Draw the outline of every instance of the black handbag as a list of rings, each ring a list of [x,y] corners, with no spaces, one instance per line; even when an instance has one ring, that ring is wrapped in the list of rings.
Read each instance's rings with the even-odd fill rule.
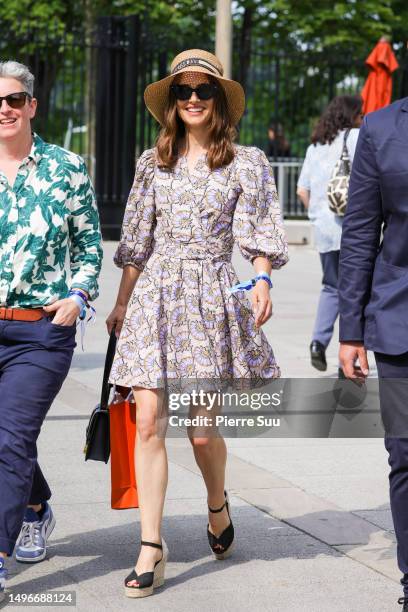
[[[115,353],[116,345],[116,340],[115,329],[113,329],[110,336],[108,346],[105,362],[102,387],[100,403],[96,406],[91,415],[86,431],[86,443],[84,449],[85,457],[85,461],[90,460],[108,462],[110,454],[110,439],[109,416],[109,397],[112,386],[108,381]]]

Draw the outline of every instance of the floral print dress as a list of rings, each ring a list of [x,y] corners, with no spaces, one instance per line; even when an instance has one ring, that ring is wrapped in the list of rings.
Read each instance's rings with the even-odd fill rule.
[[[251,262],[257,256],[267,257],[276,270],[288,261],[287,246],[273,174],[265,154],[257,148],[236,145],[234,160],[228,165],[211,172],[203,155],[191,172],[188,168],[186,157],[180,157],[173,170],[160,169],[155,162],[155,149],[144,151],[138,161],[133,185],[127,203],[120,242],[114,260],[117,267],[132,265],[142,271],[139,277],[129,302],[110,377],[112,383],[128,387],[160,388],[168,385],[168,380],[205,379],[228,381],[234,387],[234,381],[247,381],[254,387],[280,375],[280,371],[262,328],[256,329],[251,304],[246,292],[229,293],[227,289],[239,281],[231,261],[233,243],[237,243],[242,255]]]

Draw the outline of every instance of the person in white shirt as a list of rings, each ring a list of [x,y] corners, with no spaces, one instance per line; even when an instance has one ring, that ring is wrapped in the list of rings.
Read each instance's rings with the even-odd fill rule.
[[[327,187],[335,165],[341,154],[346,130],[349,130],[346,141],[351,163],[353,159],[360,127],[363,118],[362,99],[359,95],[345,95],[335,97],[330,103],[321,116],[312,134],[312,144],[308,147],[298,183],[297,193],[308,212],[309,218],[313,225],[315,245],[320,255],[323,274],[322,285],[310,349],[312,365],[320,371],[327,370],[326,349],[332,337],[335,323],[338,316],[338,270],[342,224],[342,219],[330,210],[327,195]]]

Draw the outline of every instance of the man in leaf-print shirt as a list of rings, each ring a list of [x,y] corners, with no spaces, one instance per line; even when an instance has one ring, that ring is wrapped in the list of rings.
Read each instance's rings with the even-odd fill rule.
[[[33,95],[34,78],[26,67],[16,62],[0,62],[0,493],[0,599],[4,589],[5,578],[4,557],[11,555],[16,544],[16,557],[18,561],[34,562],[42,560],[46,553],[46,541],[55,523],[49,500],[51,492],[37,462],[36,442],[44,419],[69,370],[75,343],[76,320],[81,310],[81,299],[95,299],[98,294],[98,279],[102,256],[100,227],[94,192],[83,159],[57,146],[46,143],[31,130],[31,121],[36,111],[36,101]],[[79,293],[68,296],[72,290]]]

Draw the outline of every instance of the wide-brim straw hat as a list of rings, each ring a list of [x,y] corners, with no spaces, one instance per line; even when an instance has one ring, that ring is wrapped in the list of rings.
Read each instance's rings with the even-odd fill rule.
[[[144,93],[144,99],[147,107],[150,112],[160,124],[164,125],[164,112],[169,95],[170,85],[176,76],[185,72],[194,72],[206,74],[215,78],[223,88],[226,96],[228,110],[233,126],[237,125],[243,114],[245,109],[245,95],[242,86],[237,82],[223,76],[223,67],[221,63],[215,55],[204,50],[196,49],[191,49],[182,52],[175,57],[171,64],[170,75],[147,86]]]

